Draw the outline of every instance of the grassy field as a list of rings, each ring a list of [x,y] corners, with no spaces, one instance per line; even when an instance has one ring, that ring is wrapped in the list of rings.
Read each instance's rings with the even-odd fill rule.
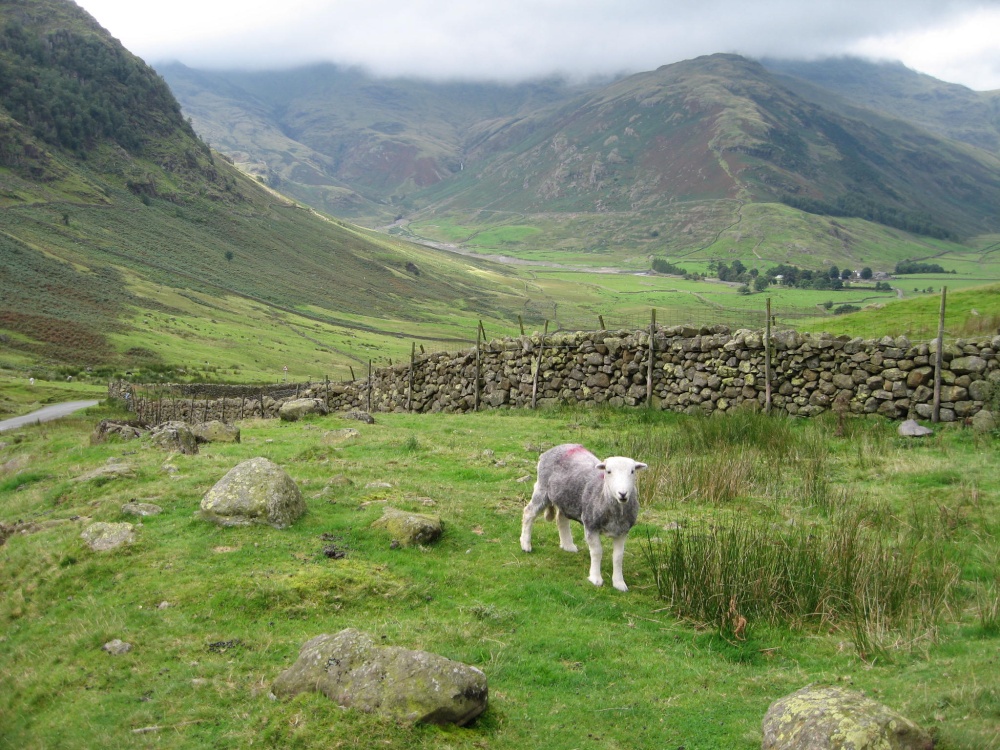
[[[760,720],[772,701],[810,683],[831,683],[864,690],[930,729],[942,750],[1000,749],[1000,536],[997,437],[944,427],[925,441],[900,440],[893,424],[874,419],[849,420],[838,438],[835,421],[774,419],[750,415],[705,419],[636,411],[493,412],[470,415],[376,415],[376,425],[348,423],[333,415],[304,422],[246,421],[241,444],[210,444],[193,456],[165,454],[145,442],[90,444],[93,423],[117,412],[106,405],[79,416],[6,434],[0,442],[0,521],[25,524],[0,547],[0,669],[8,678],[0,697],[0,748],[239,747],[663,748],[760,748]],[[490,709],[467,729],[404,725],[336,707],[318,695],[273,702],[268,688],[307,639],[347,627],[362,628],[388,644],[429,650],[482,667],[490,682]],[[522,554],[516,541],[539,450],[564,441],[581,441],[600,454],[626,454],[651,464],[640,483],[642,512],[625,554],[626,593],[588,583],[586,557],[561,552],[554,524],[536,523],[534,553]],[[220,529],[193,518],[203,494],[235,463],[261,454],[284,466],[304,492],[309,513],[290,529]],[[756,566],[762,549],[805,549],[816,550],[820,569],[861,572],[803,610],[784,605],[762,609]],[[441,515],[446,535],[431,548],[392,549],[386,535],[369,527],[387,505]],[[86,522],[130,520],[119,509],[131,499],[159,504],[164,513],[143,520],[136,545],[113,553],[92,553],[78,536]],[[663,554],[684,540],[702,544],[706,560],[730,560],[677,597],[663,584],[682,579]],[[76,480],[111,461],[132,466],[133,478]],[[115,637],[134,644],[129,654],[112,658],[100,646]],[[327,431],[350,425],[362,434],[349,442],[330,442]],[[735,630],[718,602],[732,602],[747,624]],[[323,554],[331,543],[347,554],[340,560]],[[801,582],[791,588],[807,601],[812,590]],[[859,581],[888,582],[873,592]]]

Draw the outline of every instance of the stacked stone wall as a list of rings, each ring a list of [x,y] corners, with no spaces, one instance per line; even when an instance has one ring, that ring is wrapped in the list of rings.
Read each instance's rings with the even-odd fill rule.
[[[764,407],[766,400],[765,336],[761,330],[676,327],[656,329],[652,339],[652,387],[649,383],[650,336],[648,331],[597,331],[496,339],[475,350],[424,355],[409,363],[376,370],[371,379],[342,383],[321,383],[296,387],[296,395],[257,390],[257,395],[210,399],[184,398],[179,394],[158,396],[159,419],[231,420],[252,416],[275,417],[282,403],[296,396],[323,399],[332,410],[366,409],[375,412],[463,412],[481,408],[520,408],[561,404],[643,406],[692,413],[726,412],[740,407]],[[933,410],[936,343],[912,343],[904,337],[869,340],[824,334],[810,335],[785,330],[771,334],[771,409],[799,416],[813,416],[834,407],[855,413],[875,413],[891,418],[930,419]],[[1000,390],[999,336],[988,339],[958,340],[943,345],[939,419],[946,422],[969,418],[995,401]],[[133,408],[152,414],[155,407],[150,397],[132,397]]]

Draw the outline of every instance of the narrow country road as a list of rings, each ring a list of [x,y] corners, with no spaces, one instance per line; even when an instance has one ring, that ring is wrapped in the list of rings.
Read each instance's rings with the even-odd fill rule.
[[[99,400],[80,400],[50,405],[26,415],[0,421],[0,432],[40,422],[50,421],[70,414],[76,411],[99,404]]]

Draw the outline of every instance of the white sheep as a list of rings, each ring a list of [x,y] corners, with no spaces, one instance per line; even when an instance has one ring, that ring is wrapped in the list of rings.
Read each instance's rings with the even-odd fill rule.
[[[554,509],[562,550],[577,553],[569,523],[570,519],[582,523],[591,558],[589,580],[595,585],[602,586],[601,565],[603,553],[601,533],[613,537],[613,585],[617,590],[628,591],[622,573],[625,540],[638,515],[638,495],[635,482],[637,471],[647,468],[646,464],[624,457],[612,457],[602,461],[580,444],[563,444],[550,449],[541,455],[538,465],[538,474],[531,500],[523,511],[520,541],[522,551],[531,552],[532,525],[537,516],[545,510],[547,519],[551,519]]]

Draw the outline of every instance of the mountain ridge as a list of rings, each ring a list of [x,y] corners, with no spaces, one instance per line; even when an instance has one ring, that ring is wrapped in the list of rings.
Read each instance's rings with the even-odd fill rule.
[[[736,55],[711,55],[662,67],[597,86],[550,86],[540,107],[519,89],[521,109],[485,112],[466,102],[460,126],[445,134],[441,121],[450,92],[427,82],[366,79],[360,71],[345,73],[332,66],[297,71],[295,129],[283,129],[325,159],[328,145],[335,144],[338,158],[330,183],[364,197],[347,210],[356,219],[373,227],[404,216],[432,222],[444,210],[457,212],[465,221],[487,209],[549,217],[584,212],[600,223],[599,213],[629,211],[634,225],[655,226],[655,215],[687,201],[789,202],[795,207],[861,217],[940,236],[968,236],[997,229],[994,207],[1000,202],[1000,161],[994,153],[932,133],[884,112],[873,113],[829,90],[817,95],[815,85]],[[378,98],[321,100],[309,118],[310,96],[347,87],[342,76],[351,76],[355,89],[374,84],[380,93]],[[362,108],[371,122],[350,135],[342,119],[331,127],[319,113],[336,108]],[[279,177],[282,188],[308,202],[311,195],[294,184],[294,169]],[[182,87],[191,84],[175,69],[163,75],[180,93],[182,105],[191,100]],[[433,118],[422,118],[426,109],[405,104],[418,92],[435,101]],[[223,86],[237,74],[215,72],[206,80]],[[365,168],[363,180],[341,167],[352,160]],[[496,93],[493,87],[466,85],[464,91],[477,90],[483,100]],[[423,162],[402,147],[402,132],[410,135],[409,146],[423,152]],[[435,122],[434,137],[418,141],[422,125]],[[372,122],[396,123],[397,132],[379,133]],[[608,234],[607,242],[627,241],[621,232]],[[200,128],[210,115],[202,111],[194,121]],[[573,244],[563,233],[546,239]],[[602,148],[608,138],[619,139],[614,147]],[[240,81],[252,80],[255,74],[242,73]],[[283,74],[270,73],[271,86]],[[587,175],[576,171],[586,161]],[[376,156],[392,167],[381,168]]]

